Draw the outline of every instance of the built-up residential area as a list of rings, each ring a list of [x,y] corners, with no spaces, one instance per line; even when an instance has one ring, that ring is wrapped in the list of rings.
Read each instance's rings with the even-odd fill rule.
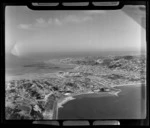
[[[57,106],[59,102],[68,97],[86,93],[94,93],[101,94],[102,92],[113,93],[117,95],[121,90],[114,88],[120,86],[135,86],[139,84],[146,85],[146,57],[143,55],[140,56],[119,56],[97,57],[73,58],[61,59],[59,63],[67,64],[71,64],[76,65],[74,69],[67,71],[59,71],[55,73],[51,73],[48,77],[44,77],[31,79],[23,78],[22,79],[6,81],[5,89],[6,89],[5,96],[6,94],[5,101],[6,106],[5,111],[6,119],[27,119],[31,120],[52,119],[57,119]]]

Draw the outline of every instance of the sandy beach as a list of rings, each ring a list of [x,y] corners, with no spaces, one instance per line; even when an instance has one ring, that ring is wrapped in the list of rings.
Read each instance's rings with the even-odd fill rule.
[[[55,114],[54,118],[57,119],[58,119],[58,109],[63,107],[63,103],[64,104],[71,100],[74,100],[75,98],[71,96],[67,96],[69,97],[66,97],[63,99],[58,100],[56,104]]]
[[[77,99],[75,97],[77,96],[91,94],[95,94],[99,96],[105,95],[109,95],[109,94],[113,95],[117,95],[113,92],[112,93],[108,92],[96,92],[98,93],[94,92],[87,92],[83,93],[73,94],[68,96],[63,99],[58,100],[57,103],[57,107],[59,108],[63,107],[64,104],[71,100]],[[120,92],[119,90],[118,94]]]
[[[59,108],[63,107],[63,103],[64,104],[71,100],[74,100],[75,98],[71,96],[69,96],[61,100],[58,100],[57,105],[58,109]]]

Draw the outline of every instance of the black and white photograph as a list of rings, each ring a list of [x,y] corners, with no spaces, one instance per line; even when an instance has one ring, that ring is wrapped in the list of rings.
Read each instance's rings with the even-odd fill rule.
[[[146,41],[146,7],[143,5],[126,5],[122,8],[117,10],[43,10],[45,11],[31,9],[26,6],[12,6],[10,5],[5,7],[5,120],[43,120],[88,119],[145,119],[147,114],[146,107],[146,57],[147,48]]]

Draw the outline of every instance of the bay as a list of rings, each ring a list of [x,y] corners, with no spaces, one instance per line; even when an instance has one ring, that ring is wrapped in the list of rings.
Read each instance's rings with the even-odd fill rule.
[[[120,92],[118,96],[95,96],[97,97],[89,96],[94,94],[87,94],[87,96],[84,95],[82,98],[80,94],[79,98],[78,95],[75,100],[70,101],[65,104],[64,104],[63,108],[60,108],[58,114],[58,119],[144,119],[146,116],[146,90],[145,86],[124,86],[120,87],[117,87],[123,91],[121,92]]]

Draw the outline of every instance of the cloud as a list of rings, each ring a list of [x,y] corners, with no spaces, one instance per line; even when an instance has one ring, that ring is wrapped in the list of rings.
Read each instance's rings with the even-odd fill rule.
[[[20,53],[16,44],[17,44],[17,42],[11,50],[11,52],[13,55],[20,56]]]
[[[39,18],[35,20],[35,23],[31,24],[19,24],[19,28],[24,29],[35,29],[41,27],[39,28],[44,27],[48,27],[50,25],[55,25],[60,26],[67,23],[81,23],[92,20],[92,17],[90,16],[81,16],[73,15],[69,15],[67,16],[66,16],[62,18],[49,18],[48,20],[42,19],[44,18]]]
[[[36,19],[36,21],[34,25],[33,23],[34,28],[43,27],[47,27],[48,23],[45,19],[41,18],[40,18]]]
[[[52,24],[53,20],[54,19],[50,18],[48,20],[48,24]]]
[[[38,18],[40,19],[36,19],[37,24],[43,24],[47,22],[42,18]]]
[[[30,24],[19,24],[19,26],[18,27],[22,29],[31,29],[32,25]]]
[[[64,24],[67,23],[80,23],[92,20],[92,17],[88,16],[82,16],[84,17],[73,15],[69,15],[65,17],[60,19],[56,18],[52,19],[53,18],[49,18],[48,23],[49,24],[55,25],[59,25],[59,26]]]
[[[34,29],[39,27],[43,27],[46,26],[47,23],[46,22],[43,18],[39,18],[37,19],[36,19],[35,23],[31,24],[20,24],[19,23],[18,28],[23,29],[29,30],[30,29]]]
[[[79,16],[81,17],[74,15],[70,15],[66,17],[65,17],[63,21],[65,24],[65,22],[69,23],[67,22],[74,23],[80,23],[85,22],[93,19],[91,18],[93,17],[87,16],[82,16],[84,17]]]
[[[56,19],[58,18],[54,19],[54,23],[57,25],[62,25],[62,22],[58,19]]]
[[[88,16],[84,17],[83,17],[82,21],[87,21],[92,20],[92,17]]]
[[[91,15],[92,15],[95,14],[93,15],[98,14],[105,14],[107,12],[103,10],[91,10],[89,11],[84,11],[84,13]]]

